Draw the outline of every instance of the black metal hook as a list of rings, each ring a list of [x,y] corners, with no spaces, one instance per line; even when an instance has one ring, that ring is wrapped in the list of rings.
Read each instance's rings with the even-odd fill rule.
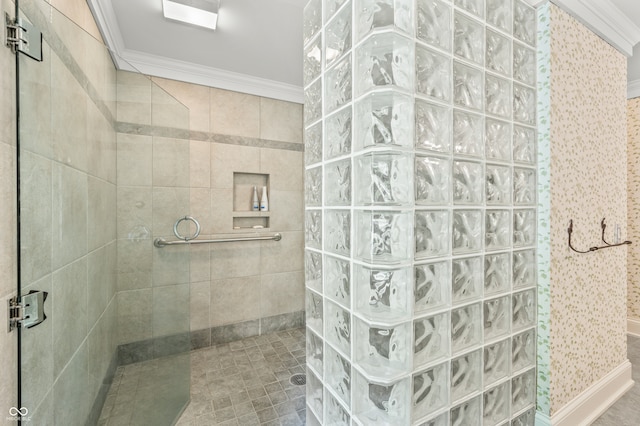
[[[614,244],[610,244],[606,241],[604,237],[606,226],[604,217],[601,222],[602,233],[601,238],[606,245],[602,246],[594,246],[585,251],[575,249],[572,245],[571,238],[573,230],[573,220],[570,220],[569,228],[567,229],[568,233],[568,239],[569,247],[574,251],[578,253],[582,253],[582,254],[608,248],[615,247],[632,244],[632,242],[628,240],[620,243]]]

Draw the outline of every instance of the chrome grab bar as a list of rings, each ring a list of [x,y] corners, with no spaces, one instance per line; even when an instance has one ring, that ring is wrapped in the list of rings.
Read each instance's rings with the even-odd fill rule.
[[[168,241],[163,238],[156,238],[154,241],[154,246],[160,248],[165,246],[191,244],[204,244],[228,242],[270,240],[279,241],[283,238],[279,232],[272,235],[264,235],[248,237],[223,238],[215,239],[204,239],[200,240],[196,239],[184,240],[178,240]]]

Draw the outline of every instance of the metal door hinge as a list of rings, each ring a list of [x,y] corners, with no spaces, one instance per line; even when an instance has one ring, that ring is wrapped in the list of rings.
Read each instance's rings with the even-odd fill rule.
[[[5,43],[7,47],[11,48],[14,53],[20,52],[38,61],[42,61],[42,33],[27,21],[21,18],[11,19],[7,13],[5,13]]]
[[[46,318],[44,311],[44,301],[46,300],[48,293],[43,291],[31,291],[30,293],[23,296],[19,302],[16,296],[8,300],[8,330],[9,332],[19,327],[30,328],[42,323]]]

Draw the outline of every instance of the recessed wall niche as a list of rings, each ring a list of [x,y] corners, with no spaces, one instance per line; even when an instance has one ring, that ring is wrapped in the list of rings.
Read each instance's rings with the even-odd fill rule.
[[[253,211],[253,189],[256,188],[259,200],[261,200],[263,187],[267,187],[267,196],[270,197],[269,174],[234,172],[233,177],[233,230],[260,229],[268,229],[269,225],[270,211]]]

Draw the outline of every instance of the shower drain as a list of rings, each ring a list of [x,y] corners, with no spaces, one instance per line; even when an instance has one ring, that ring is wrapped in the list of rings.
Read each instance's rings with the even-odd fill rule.
[[[304,374],[295,374],[290,377],[290,383],[294,385],[298,385],[298,386],[307,384],[306,383],[306,375]]]

